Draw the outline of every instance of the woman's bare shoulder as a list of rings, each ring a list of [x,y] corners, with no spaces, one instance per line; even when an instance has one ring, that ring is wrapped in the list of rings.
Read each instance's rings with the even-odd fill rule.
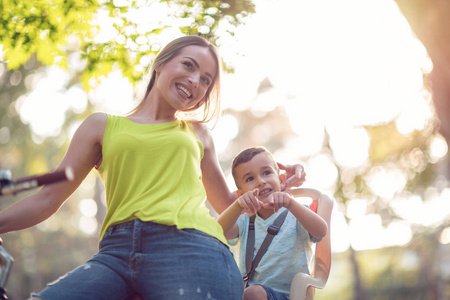
[[[202,143],[205,148],[206,149],[212,142],[212,138],[210,130],[204,123],[200,122],[192,122],[193,126],[193,127],[198,138]]]
[[[104,113],[94,113],[90,115],[82,122],[77,131],[78,135],[96,142],[96,143],[102,144],[103,135],[106,127],[108,116]]]
[[[193,121],[191,122],[193,126],[193,128],[194,128],[196,132],[201,132],[205,130],[207,130],[207,128],[205,124],[201,122],[197,121]]]
[[[90,115],[82,122],[80,128],[84,128],[88,130],[92,131],[92,133],[103,132],[106,126],[107,120],[108,119],[107,114],[103,113],[94,113]]]
[[[101,124],[106,124],[108,118],[106,113],[102,113],[98,112],[99,113],[93,113],[88,116],[85,120],[85,122]]]

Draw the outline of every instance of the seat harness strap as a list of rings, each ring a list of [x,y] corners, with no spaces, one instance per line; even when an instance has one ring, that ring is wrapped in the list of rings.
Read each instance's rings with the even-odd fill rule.
[[[262,244],[255,257],[252,261],[255,244],[255,227],[254,223],[256,214],[251,216],[250,218],[246,251],[245,262],[246,268],[246,272],[243,277],[244,283],[246,288],[248,286],[248,282],[255,270],[258,264],[263,256],[266,252],[275,235],[277,235],[281,227],[285,220],[286,216],[289,211],[286,208],[276,219],[273,224],[269,226],[267,230],[267,234]]]

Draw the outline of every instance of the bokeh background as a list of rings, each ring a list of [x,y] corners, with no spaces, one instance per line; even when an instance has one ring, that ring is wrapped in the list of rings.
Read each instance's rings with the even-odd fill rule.
[[[254,145],[265,145],[284,164],[303,163],[308,177],[304,186],[318,189],[336,199],[331,228],[333,261],[330,279],[325,289],[317,292],[317,299],[450,299],[450,178],[448,154],[448,89],[445,83],[450,78],[449,23],[450,6],[446,1],[334,0],[175,1],[129,0],[105,1],[14,1],[1,0],[0,32],[0,168],[11,170],[14,178],[51,171],[57,167],[76,128],[90,113],[100,111],[121,115],[130,111],[141,97],[147,83],[149,66],[160,49],[173,38],[188,34],[201,34],[216,44],[223,59],[222,102],[224,113],[212,130],[220,162],[231,189],[235,188],[230,173],[231,159],[243,148]],[[96,171],[92,171],[78,190],[53,217],[33,228],[3,235],[4,246],[16,259],[7,287],[11,299],[23,299],[86,260],[97,251],[98,233],[105,211],[104,190]],[[25,194],[1,197],[0,208],[6,208]]]

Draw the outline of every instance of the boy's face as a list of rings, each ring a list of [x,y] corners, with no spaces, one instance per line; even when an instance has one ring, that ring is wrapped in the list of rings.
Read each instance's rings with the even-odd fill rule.
[[[263,202],[266,200],[271,193],[281,191],[282,185],[284,178],[279,172],[278,168],[270,155],[263,152],[257,154],[249,161],[238,165],[235,169],[235,181],[240,193],[244,194],[257,188],[259,189],[259,194],[258,199]]]

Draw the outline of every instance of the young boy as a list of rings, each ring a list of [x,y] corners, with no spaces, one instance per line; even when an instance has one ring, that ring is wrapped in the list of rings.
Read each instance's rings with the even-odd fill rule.
[[[289,211],[284,222],[265,253],[248,281],[248,286],[244,292],[243,300],[258,299],[288,299],[292,279],[296,273],[301,272],[309,274],[308,265],[312,254],[311,241],[318,241],[327,234],[327,224],[321,217],[306,206],[299,203],[286,192],[282,192],[285,187],[285,174],[280,174],[279,169],[270,152],[265,147],[252,147],[244,150],[235,157],[232,166],[232,172],[238,191],[239,198],[219,216],[218,221],[231,245],[236,245],[240,239],[239,256],[239,266],[242,274],[246,274],[246,249],[249,230],[250,215],[257,214],[254,223],[255,240],[252,259],[254,258],[267,234],[267,229],[284,210]],[[312,189],[296,189],[296,196],[305,196],[317,201],[321,193]]]

